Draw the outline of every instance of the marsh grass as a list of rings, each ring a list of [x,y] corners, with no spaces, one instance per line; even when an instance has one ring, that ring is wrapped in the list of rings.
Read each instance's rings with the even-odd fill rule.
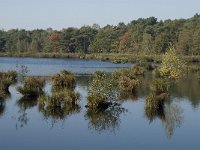
[[[52,77],[51,79],[53,88],[56,89],[60,89],[67,88],[74,89],[76,81],[73,73],[69,72],[71,71],[62,70],[60,73],[53,76]]]
[[[42,94],[43,94],[43,88],[45,84],[45,80],[43,78],[39,77],[26,77],[21,87],[20,85],[17,89],[23,96],[28,97],[37,97]]]
[[[0,99],[2,99],[6,98],[6,97],[9,93],[9,86],[12,84],[16,83],[17,79],[17,73],[14,71],[10,71],[6,72],[0,72],[0,79],[1,77],[0,84]]]
[[[119,79],[119,87],[122,93],[123,92],[134,93],[137,87],[139,86],[140,82],[138,79],[132,79],[129,77],[125,76],[121,76]]]
[[[154,80],[150,83],[150,87],[151,91],[152,91],[157,95],[164,93],[167,93],[169,90],[171,84],[171,80],[166,78],[157,78],[153,79]]]
[[[38,100],[39,104],[40,105],[46,107],[62,107],[66,105],[70,105],[72,106],[78,104],[80,95],[79,93],[72,91],[74,90],[67,89],[63,89],[65,90],[54,91],[51,96],[45,95],[40,96]]]

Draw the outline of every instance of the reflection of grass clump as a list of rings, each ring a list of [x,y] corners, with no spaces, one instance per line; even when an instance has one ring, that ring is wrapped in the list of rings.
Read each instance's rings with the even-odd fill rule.
[[[41,95],[43,93],[43,89],[45,82],[45,80],[39,77],[29,77],[25,78],[25,79],[22,86],[18,87],[18,89],[17,90],[23,95],[28,97],[32,97]]]
[[[102,133],[102,131],[109,131],[114,132],[116,128],[118,128],[119,125],[121,120],[120,117],[120,115],[125,113],[127,110],[119,105],[111,105],[108,109],[104,110],[88,109],[87,110],[85,116],[86,119],[89,120],[89,127],[90,129],[94,129],[98,132]]]
[[[25,110],[33,107],[37,105],[37,99],[30,97],[24,97],[20,98],[17,102],[17,105],[22,109],[20,110]]]
[[[71,72],[64,70],[62,71],[58,74],[54,75],[52,78],[52,84],[54,88],[74,88],[75,86],[75,78],[74,76]]]
[[[40,111],[45,115],[43,116],[47,117],[47,118],[51,116],[51,117],[55,118],[64,119],[65,116],[75,113],[80,112],[80,106],[78,105],[79,95],[80,97],[79,93],[77,93],[69,89],[63,89],[65,90],[58,91],[54,91],[51,96],[44,95],[39,97],[38,101],[39,105],[39,111]]]
[[[166,93],[165,93],[158,95],[157,95],[153,93],[152,93],[146,98],[145,109],[145,113],[146,115],[149,119],[151,121],[156,117],[158,117],[162,119],[164,118],[164,103],[168,96]]]

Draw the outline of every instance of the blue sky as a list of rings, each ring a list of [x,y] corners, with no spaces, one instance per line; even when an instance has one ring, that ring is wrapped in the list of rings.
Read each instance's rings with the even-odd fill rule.
[[[91,25],[95,22],[101,26],[105,26],[107,24],[117,25],[120,22],[128,23],[132,20],[154,16],[158,18],[159,20],[181,18],[187,18],[191,17],[196,13],[200,13],[200,0],[0,0],[0,29],[4,29],[7,30],[12,28],[27,29],[41,28],[45,29],[51,27],[54,29],[60,29],[70,27],[79,27],[85,25]]]

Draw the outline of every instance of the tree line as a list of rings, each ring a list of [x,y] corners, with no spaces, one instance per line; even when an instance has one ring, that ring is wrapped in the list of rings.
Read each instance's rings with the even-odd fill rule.
[[[39,52],[54,53],[52,52],[61,53],[116,53],[151,54],[160,54],[164,53],[167,49],[169,43],[172,43],[176,47],[178,54],[189,55],[200,55],[200,14],[195,14],[194,16],[188,19],[162,20],[158,21],[158,19],[154,17],[145,18],[141,18],[134,20],[127,24],[122,22],[115,26],[113,25],[107,25],[101,28],[97,23],[91,26],[83,26],[79,28],[75,28],[71,27],[58,31],[51,28],[45,30],[41,29],[37,29],[29,31],[22,29],[13,29],[6,31],[0,29],[0,52],[22,53],[25,52]]]

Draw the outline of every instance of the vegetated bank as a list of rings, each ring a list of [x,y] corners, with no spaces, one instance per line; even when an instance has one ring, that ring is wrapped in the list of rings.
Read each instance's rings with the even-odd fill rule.
[[[0,56],[34,57],[69,58],[94,59],[105,60],[109,60],[115,63],[126,62],[134,62],[138,59],[144,59],[153,62],[160,62],[162,54],[164,54],[167,50],[169,43],[172,43],[176,48],[177,53],[182,56],[183,56],[186,61],[195,62],[200,62],[200,14],[196,14],[192,17],[187,19],[163,20],[158,20],[154,17],[145,18],[141,18],[132,21],[127,24],[122,22],[117,25],[109,25],[102,27],[96,24],[92,26],[83,26],[79,28],[72,28],[74,27],[65,28],[59,31],[51,28],[45,29],[26,30],[22,29],[13,29],[6,31],[0,29]]]

